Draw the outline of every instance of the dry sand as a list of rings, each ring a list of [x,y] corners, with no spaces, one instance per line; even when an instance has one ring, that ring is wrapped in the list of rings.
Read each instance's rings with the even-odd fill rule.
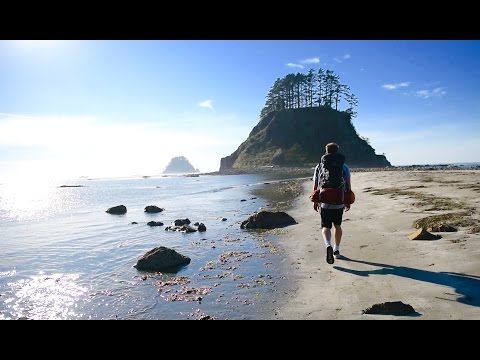
[[[285,250],[286,257],[284,264],[287,277],[291,280],[291,288],[285,291],[286,302],[275,314],[275,319],[480,319],[480,235],[479,230],[480,170],[435,171],[400,171],[352,172],[352,186],[357,198],[350,211],[344,214],[343,237],[341,247],[342,259],[336,259],[333,265],[327,264],[325,247],[320,228],[320,215],[313,210],[313,204],[307,199],[313,185],[310,179],[303,183],[304,191],[288,212],[299,224],[285,228],[278,240]],[[409,240],[408,236],[415,231],[414,221],[432,215],[464,211],[472,208],[457,232],[432,232],[443,237],[438,240]],[[413,316],[375,315],[361,313],[375,303],[401,301],[412,306],[418,314]],[[375,195],[373,189],[393,189],[382,195]],[[400,195],[398,190],[412,193],[409,195]],[[454,210],[444,210],[452,205]]]

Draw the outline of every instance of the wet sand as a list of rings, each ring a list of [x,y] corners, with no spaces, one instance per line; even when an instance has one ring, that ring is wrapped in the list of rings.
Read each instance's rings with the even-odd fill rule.
[[[302,179],[303,192],[294,198],[287,211],[299,224],[280,229],[277,236],[278,245],[282,247],[282,267],[287,285],[277,292],[278,306],[272,313],[273,319],[480,319],[480,216],[478,210],[478,200],[480,196],[480,170],[437,170],[432,171],[376,171],[352,172],[352,185],[357,198],[350,211],[344,214],[343,233],[341,248],[342,258],[336,259],[333,265],[327,264],[325,246],[321,235],[320,215],[315,211],[308,197],[312,188],[311,180]],[[444,215],[441,222],[453,224],[459,230],[455,232],[431,232],[442,237],[437,240],[409,240],[408,236],[416,230],[414,222],[433,215]],[[400,301],[413,307],[416,313],[407,316],[362,314],[362,311],[377,303]]]

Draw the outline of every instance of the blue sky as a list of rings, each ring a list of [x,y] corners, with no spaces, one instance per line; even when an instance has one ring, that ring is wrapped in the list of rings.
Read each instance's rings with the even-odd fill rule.
[[[77,41],[5,41],[0,41],[0,178],[30,175],[60,177],[92,176],[96,177],[160,174],[173,156],[186,156],[194,166],[203,171],[218,171],[221,158],[231,154],[246,138],[258,121],[268,91],[276,79],[292,72],[303,72],[320,67],[333,70],[358,98],[358,116],[352,120],[360,136],[368,138],[377,155],[384,153],[393,165],[480,162],[480,41],[364,40],[301,40],[241,40]]]

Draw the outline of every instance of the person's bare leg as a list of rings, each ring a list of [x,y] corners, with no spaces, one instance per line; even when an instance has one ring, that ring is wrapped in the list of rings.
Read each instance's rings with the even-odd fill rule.
[[[331,229],[329,228],[323,227],[322,230],[322,234],[325,244],[326,248],[327,247],[331,245]]]
[[[334,235],[335,239],[335,247],[337,250],[340,246],[341,241],[343,232],[342,231],[341,225],[334,225],[335,227]]]
[[[340,256],[340,244],[342,236],[342,229],[340,225],[334,225],[335,227],[334,236],[335,240],[335,244],[333,249],[335,258],[339,258]]]

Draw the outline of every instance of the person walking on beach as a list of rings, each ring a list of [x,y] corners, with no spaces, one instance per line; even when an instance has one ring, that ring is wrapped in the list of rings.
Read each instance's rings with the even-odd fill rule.
[[[326,153],[322,155],[319,163],[315,168],[313,180],[313,190],[328,188],[351,190],[351,182],[350,169],[345,163],[345,156],[338,152],[339,148],[338,144],[334,143],[330,143],[325,146]],[[340,245],[342,237],[342,230],[341,226],[344,209],[347,211],[351,208],[349,204],[331,204],[322,202],[313,204],[315,212],[320,208],[322,234],[325,244],[327,253],[326,260],[328,264],[334,264],[334,258],[340,258]],[[332,222],[334,226],[334,247],[333,249],[331,243],[332,231]]]

